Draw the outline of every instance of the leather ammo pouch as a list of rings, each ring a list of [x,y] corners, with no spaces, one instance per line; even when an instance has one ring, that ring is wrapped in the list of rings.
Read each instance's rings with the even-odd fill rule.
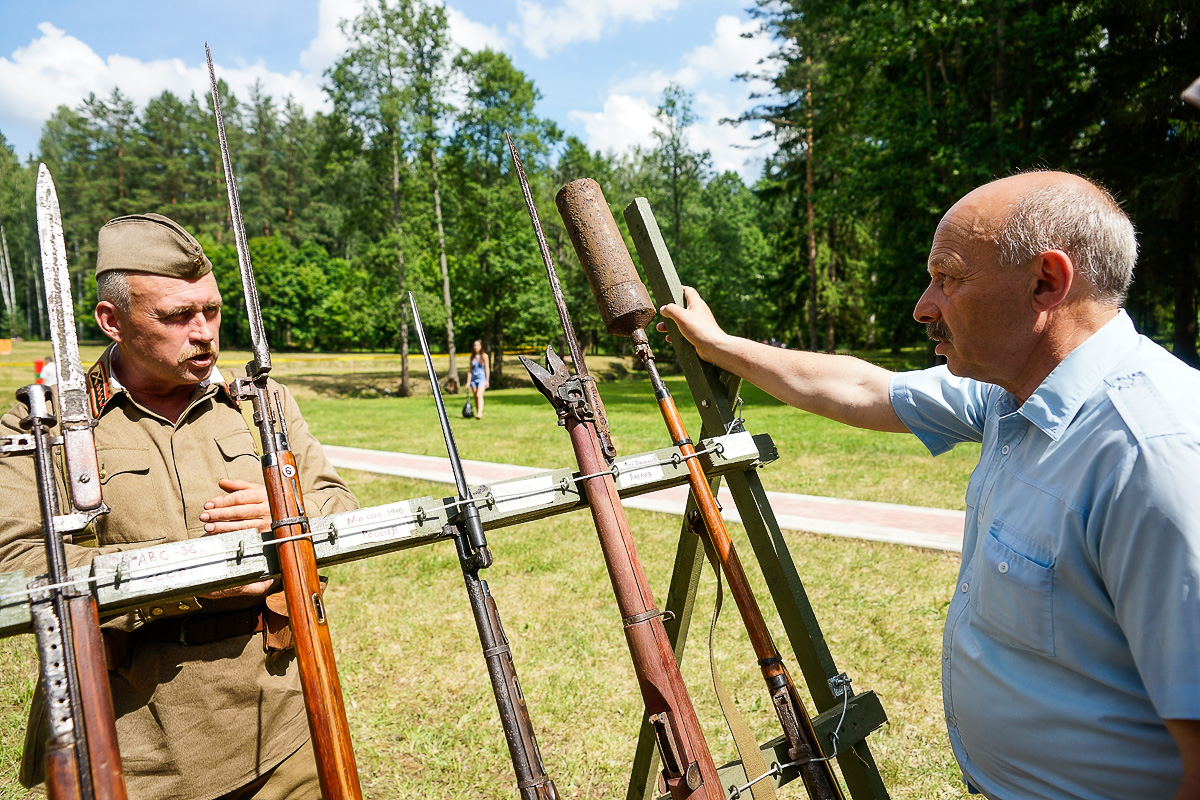
[[[154,642],[197,646],[259,632],[263,633],[263,651],[268,653],[291,649],[294,645],[294,637],[289,621],[285,593],[280,591],[265,596],[264,603],[250,608],[216,613],[198,613],[150,622],[132,631],[102,628],[109,671],[131,665],[134,651],[139,644]],[[327,583],[327,578],[321,577],[320,583],[322,595]]]

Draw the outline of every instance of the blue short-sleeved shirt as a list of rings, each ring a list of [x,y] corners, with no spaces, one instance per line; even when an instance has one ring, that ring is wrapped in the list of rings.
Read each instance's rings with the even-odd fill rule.
[[[943,645],[943,693],[946,721],[953,750],[968,783],[993,798],[1170,798],[1181,779],[1180,754],[1161,719],[1200,719],[1200,374],[1136,331],[1124,311],[1064,359],[1023,406],[1000,387],[952,376],[944,366],[893,378],[890,399],[903,422],[936,456],[963,441],[982,442],[981,459],[969,482],[962,565],[948,613]]]

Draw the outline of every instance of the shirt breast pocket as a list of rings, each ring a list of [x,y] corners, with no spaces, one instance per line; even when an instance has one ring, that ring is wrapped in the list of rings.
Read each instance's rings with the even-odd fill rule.
[[[97,451],[104,502],[113,511],[96,519],[97,536],[101,545],[150,542],[164,539],[162,519],[154,513],[143,513],[145,509],[153,506],[156,496],[165,490],[166,476],[159,470],[151,477],[151,453],[148,449],[130,448],[104,448]]]
[[[225,477],[261,484],[263,479],[261,463],[255,452],[254,439],[247,428],[214,440],[225,464]]]
[[[981,568],[975,573],[976,593],[972,599],[974,622],[978,629],[1000,643],[1053,657],[1055,653],[1054,630],[1054,572],[1053,557],[1037,546],[1031,539],[1003,521],[997,520],[989,529],[983,545]]]
[[[119,493],[134,485],[140,490],[144,489],[144,482],[136,476],[146,476],[150,470],[150,452],[145,449],[132,449],[111,448],[98,450],[97,456],[100,463],[100,479],[108,501],[107,494],[111,492]]]

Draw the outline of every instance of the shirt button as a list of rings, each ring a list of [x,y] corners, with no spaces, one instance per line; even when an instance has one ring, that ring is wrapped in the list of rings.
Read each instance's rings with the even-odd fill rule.
[[[178,605],[178,609],[181,611],[186,611],[190,610],[190,605],[185,602],[180,602]]]
[[[949,659],[950,657],[950,652],[949,648],[944,648],[942,654],[944,659]]]
[[[1001,449],[1002,454],[1007,455],[1010,453],[1010,446],[1008,445],[1004,445]]]
[[[981,524],[983,520],[983,514],[980,510],[977,515],[977,522]]]
[[[946,721],[949,727],[956,727],[956,721],[953,716],[949,716]]]
[[[153,607],[151,610],[151,614],[154,616],[158,616],[164,613],[163,609],[160,607]]]
[[[963,582],[960,586],[960,591],[963,593],[967,593],[969,590],[969,582]]]
[[[1008,562],[1000,562],[997,566],[998,572],[1002,574],[1006,574],[1009,570],[1009,566]]]

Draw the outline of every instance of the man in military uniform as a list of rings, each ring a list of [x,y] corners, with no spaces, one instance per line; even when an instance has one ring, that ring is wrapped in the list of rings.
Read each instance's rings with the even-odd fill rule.
[[[100,229],[97,262],[97,324],[114,341],[87,374],[104,498],[112,512],[97,519],[89,539],[66,544],[70,566],[85,564],[98,554],[172,542],[254,526],[269,531],[270,514],[254,437],[240,406],[217,369],[222,300],[209,261],[198,242],[178,224],[159,214],[115,218]],[[316,798],[320,796],[297,668],[286,622],[286,606],[275,582],[265,581],[194,598],[149,606],[103,623],[119,740],[130,798],[161,800]],[[0,459],[0,570],[46,571],[31,459]],[[357,501],[325,457],[288,390],[271,381],[270,390],[280,395],[308,513],[315,516],[354,509]],[[45,714],[35,701],[22,766],[22,781],[29,786],[41,780]],[[14,408],[0,422],[0,434],[17,433],[24,408]]]

